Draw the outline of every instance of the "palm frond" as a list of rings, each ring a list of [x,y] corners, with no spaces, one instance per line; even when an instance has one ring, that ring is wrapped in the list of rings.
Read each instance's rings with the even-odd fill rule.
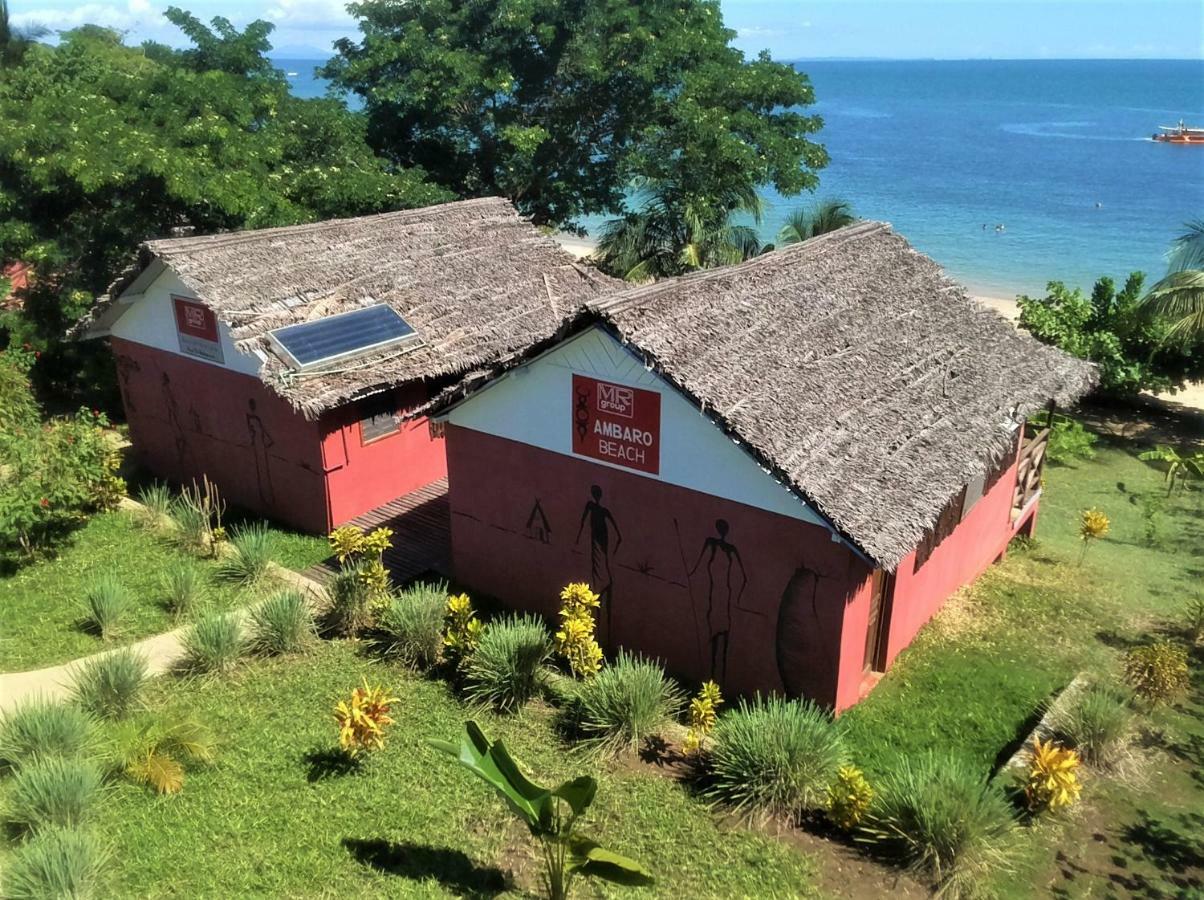
[[[1187,231],[1175,238],[1167,255],[1169,272],[1173,273],[1188,270],[1204,269],[1204,219],[1199,219],[1185,224]]]
[[[1167,318],[1171,323],[1169,337],[1204,337],[1204,270],[1190,269],[1173,272],[1155,284],[1142,300],[1142,304],[1150,313]]]
[[[804,241],[810,236],[811,218],[809,213],[804,209],[796,209],[787,216],[777,234],[777,242],[788,245]]]

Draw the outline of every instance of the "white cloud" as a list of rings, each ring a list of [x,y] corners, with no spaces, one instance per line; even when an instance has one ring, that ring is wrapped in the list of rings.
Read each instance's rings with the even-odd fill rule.
[[[85,24],[93,24],[124,31],[134,29],[155,28],[161,15],[152,8],[148,0],[130,0],[126,5],[115,4],[87,3],[79,6],[63,8],[42,8],[15,14],[11,18],[16,27],[43,26],[55,30],[64,30],[78,27]]]
[[[302,31],[309,30],[318,30],[329,31],[353,26],[354,20],[346,9],[345,0],[276,0],[263,11],[263,17],[277,24],[278,28]]]

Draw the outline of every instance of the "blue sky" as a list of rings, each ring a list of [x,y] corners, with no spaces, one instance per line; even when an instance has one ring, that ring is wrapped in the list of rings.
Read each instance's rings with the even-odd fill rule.
[[[749,53],[768,48],[776,58],[825,57],[947,58],[1199,58],[1204,56],[1204,1],[1191,0],[925,0],[721,0],[726,23],[737,32],[737,44]],[[179,5],[205,18],[222,14],[238,24],[260,17],[277,23],[273,41],[280,55],[326,55],[334,38],[355,33],[354,22],[344,9],[344,0],[174,0]],[[181,37],[159,14],[169,4],[151,0],[116,0],[109,2],[66,0],[9,0],[10,10],[17,24],[40,23],[59,30],[92,21],[128,32],[131,42],[150,38],[177,45]]]

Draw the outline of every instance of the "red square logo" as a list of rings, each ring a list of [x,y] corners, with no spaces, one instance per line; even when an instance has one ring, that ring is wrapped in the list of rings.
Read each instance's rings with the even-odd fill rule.
[[[572,380],[572,445],[573,453],[652,474],[658,474],[661,415],[661,397],[659,393],[574,374]]]

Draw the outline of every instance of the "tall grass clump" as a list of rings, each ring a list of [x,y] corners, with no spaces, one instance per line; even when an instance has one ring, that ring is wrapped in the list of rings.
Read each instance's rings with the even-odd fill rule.
[[[327,589],[330,599],[330,604],[323,624],[339,637],[355,637],[376,622],[379,610],[378,596],[370,583],[364,576],[364,569],[359,564],[345,564],[332,579]]]
[[[119,580],[108,574],[101,574],[86,592],[84,599],[84,619],[86,627],[106,641],[110,640],[120,633],[123,621],[129,606],[129,598],[127,590]]]
[[[512,615],[501,618],[486,627],[478,645],[466,662],[464,668],[466,694],[470,700],[503,711],[510,711],[521,707],[539,691],[542,679],[542,670],[552,651],[551,639],[542,621],[534,615]]]
[[[94,718],[77,706],[40,699],[35,699],[16,706],[0,722],[0,764],[7,768],[16,769],[49,757],[69,757],[83,755],[92,747],[96,731]]]
[[[708,795],[750,817],[798,816],[821,807],[826,800],[829,788],[846,758],[843,742],[832,717],[811,702],[759,696],[753,702],[741,701],[737,708],[720,717],[715,728],[711,758],[713,782]]]
[[[206,599],[208,588],[204,572],[196,564],[186,560],[181,560],[167,566],[162,575],[161,588],[164,606],[173,617],[180,618],[190,615],[199,609]]]
[[[1074,696],[1054,717],[1053,726],[1074,748],[1088,765],[1106,767],[1117,762],[1116,755],[1129,733],[1134,717],[1129,696],[1119,688],[1106,684],[1091,684]]]
[[[174,541],[183,548],[199,555],[216,555],[218,546],[225,536],[225,530],[221,520],[227,506],[215,484],[204,475],[200,484],[194,481],[191,486],[183,489],[171,508],[171,517],[175,524]]]
[[[1008,865],[1009,836],[1016,822],[1014,810],[1003,790],[960,758],[930,755],[916,759],[901,757],[892,771],[879,783],[876,800],[863,830],[865,838],[882,852],[898,859],[923,876],[930,878],[941,895],[956,897],[965,894],[989,872]]]
[[[316,628],[308,600],[304,594],[296,590],[286,590],[273,595],[252,611],[250,647],[254,652],[264,655],[279,655],[304,652],[316,638]]]
[[[394,594],[379,617],[378,624],[380,648],[387,657],[394,658],[415,669],[428,669],[438,661],[441,645],[448,586],[444,583],[416,583]]]
[[[578,685],[576,695],[577,725],[587,737],[605,751],[613,753],[626,749],[635,749],[648,737],[658,734],[675,719],[682,707],[685,698],[658,664],[621,650],[615,661]]]
[[[141,488],[138,494],[138,499],[143,508],[140,512],[140,518],[146,526],[155,529],[163,527],[171,521],[174,501],[171,491],[167,485],[161,482],[156,481]]]
[[[247,587],[255,586],[266,579],[272,562],[272,537],[265,523],[256,522],[242,526],[236,526],[232,531],[230,540],[232,551],[220,564],[219,573],[222,578]]]
[[[182,644],[184,654],[182,667],[185,671],[197,674],[225,674],[233,669],[247,648],[240,621],[237,616],[230,614],[209,614],[198,621],[183,635]]]
[[[84,662],[74,677],[74,697],[80,707],[101,719],[122,719],[129,715],[139,702],[149,676],[147,661],[142,655],[131,649],[125,648]]]
[[[22,768],[13,776],[6,798],[5,819],[18,831],[29,832],[48,826],[77,827],[87,820],[94,800],[101,787],[102,779],[99,768],[92,762],[74,758],[49,758]]]
[[[108,852],[92,832],[76,828],[49,827],[44,829],[16,849],[7,861],[0,895],[7,900],[46,900],[50,898],[86,900],[97,895],[97,884],[108,857]]]

